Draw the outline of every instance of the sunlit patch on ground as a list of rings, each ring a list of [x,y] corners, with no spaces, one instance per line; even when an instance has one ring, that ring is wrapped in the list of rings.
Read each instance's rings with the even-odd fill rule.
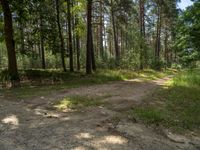
[[[80,133],[75,136],[75,137],[79,139],[90,139],[94,137],[89,133]]]
[[[78,146],[78,147],[71,149],[74,150],[87,150],[87,149],[83,147],[85,146]]]
[[[104,144],[122,144],[120,145],[124,144],[127,144],[128,140],[127,139],[120,136],[110,135],[109,136],[105,136],[99,139],[95,140],[95,143]]]
[[[7,118],[2,119],[2,123],[6,124],[11,125],[11,128],[14,129],[18,128],[19,124],[19,120],[16,115],[11,115],[9,116],[5,117]]]
[[[85,96],[74,96],[72,97],[66,97],[59,101],[54,104],[53,103],[53,107],[59,110],[71,109],[85,107],[99,106],[103,104],[104,103],[100,100],[106,97],[98,97],[94,98]]]

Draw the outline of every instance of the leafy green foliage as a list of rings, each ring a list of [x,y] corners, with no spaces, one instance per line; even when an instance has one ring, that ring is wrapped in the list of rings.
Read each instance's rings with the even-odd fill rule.
[[[10,80],[10,76],[9,75],[8,70],[4,70],[0,72],[0,81],[2,82],[9,81]]]
[[[165,63],[161,60],[153,60],[151,64],[151,68],[156,70],[160,70],[165,67],[164,64]]]
[[[180,61],[183,65],[187,67],[190,66],[195,66],[195,62],[200,59],[200,47],[199,43],[200,39],[200,2],[198,1],[196,1],[192,6],[188,7],[186,11],[185,10],[179,19],[179,21],[176,33],[177,33],[176,46],[177,49],[179,53]]]

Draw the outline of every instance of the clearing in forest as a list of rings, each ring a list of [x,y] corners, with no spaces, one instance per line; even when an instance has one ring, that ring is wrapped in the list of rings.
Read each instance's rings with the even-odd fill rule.
[[[14,101],[2,96],[0,98],[1,102],[0,107],[0,150],[48,150],[52,149],[75,150],[89,150],[95,149],[104,150],[108,149],[119,150],[184,150],[198,150],[200,147],[200,141],[197,135],[193,136],[185,136],[171,133],[160,125],[145,125],[139,121],[127,111],[142,104],[145,97],[149,96],[149,100],[153,92],[165,86],[165,83],[172,77],[167,77],[152,81],[144,81],[140,79],[113,82],[99,85],[95,85],[85,86],[77,88],[67,89],[55,92],[46,96],[40,96],[26,100]]]

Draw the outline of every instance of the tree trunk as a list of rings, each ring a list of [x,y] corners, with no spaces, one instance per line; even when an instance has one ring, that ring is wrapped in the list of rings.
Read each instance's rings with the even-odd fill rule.
[[[42,65],[42,69],[45,69],[46,68],[45,57],[44,43],[43,27],[43,19],[41,15],[40,16],[40,38],[41,50],[40,48],[41,52]]]
[[[165,29],[165,33],[164,46],[165,47],[164,54],[165,61],[167,62],[167,65],[169,65],[169,52],[168,41],[169,35],[167,29]]]
[[[103,1],[101,0],[100,3],[100,19],[99,32],[100,46],[100,52],[101,58],[104,58],[104,53],[103,38],[103,29],[104,25],[103,16],[103,3],[102,5]]]
[[[113,32],[114,40],[115,52],[116,60],[116,64],[118,67],[120,60],[120,54],[119,50],[118,41],[116,29],[116,28],[115,24],[116,26],[114,13],[113,6],[114,8],[113,4],[113,0],[111,0],[111,16],[112,20]]]
[[[86,59],[86,72],[87,74],[91,74],[92,72],[92,50],[93,46],[92,43],[93,45],[92,40],[92,0],[87,0],[87,44]]]
[[[7,50],[8,60],[8,71],[11,78],[11,82],[12,86],[16,86],[18,85],[20,80],[19,81],[19,76],[17,67],[16,54],[15,49],[15,45],[13,35],[13,30],[12,15],[10,10],[9,3],[7,0],[1,0],[1,3],[4,14],[4,25],[5,38]]]
[[[80,40],[79,33],[76,32],[75,34],[76,38],[76,44],[77,58],[77,70],[80,71]],[[75,16],[75,27],[76,29],[79,23],[79,19],[78,16]]]
[[[61,58],[63,70],[65,73],[66,71],[65,58],[64,53],[65,49],[64,48],[64,41],[62,33],[62,31],[60,23],[60,15],[59,4],[59,0],[55,0],[56,4],[57,19],[57,24],[59,32],[60,43],[61,53]]]
[[[91,32],[91,43],[92,47],[91,52],[91,57],[92,61],[91,59],[92,63],[92,70],[95,71],[96,71],[96,67],[95,58],[94,49],[93,38],[93,34]]]
[[[71,14],[72,18],[71,16],[72,20],[71,18],[72,22],[72,37],[73,41],[72,39],[73,43],[72,41],[73,45],[73,47],[72,45],[74,54],[76,51],[76,40],[75,29],[76,19],[75,21],[76,17],[75,19],[76,16],[74,11],[72,11]],[[74,4],[76,4],[74,0],[72,0],[71,3],[71,8],[73,9],[74,8]]]
[[[140,44],[140,69],[143,69],[144,67],[144,59],[146,62],[147,57],[146,59],[146,51],[144,50],[145,34],[145,20],[144,15],[145,17],[144,10],[145,12],[144,7],[144,0],[140,0],[139,2],[140,8],[140,35],[141,39]]]
[[[70,10],[71,6],[71,0],[67,0],[67,13],[68,27],[68,31],[69,45],[69,57],[70,63],[69,61],[70,67],[70,72],[74,72],[73,61],[73,53],[72,40],[72,36],[71,21],[71,8]]]
[[[158,17],[157,22],[157,27],[156,40],[155,55],[156,62],[157,61],[161,60],[160,59],[160,55],[161,43],[160,39],[161,37],[160,38],[161,34],[161,6],[158,6],[157,10],[158,9],[157,11],[158,15],[157,13]]]

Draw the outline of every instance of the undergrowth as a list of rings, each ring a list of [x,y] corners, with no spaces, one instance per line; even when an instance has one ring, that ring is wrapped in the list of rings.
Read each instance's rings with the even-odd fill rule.
[[[159,90],[145,98],[145,103],[137,107],[132,109],[131,114],[135,116],[140,120],[146,123],[152,124],[162,124],[162,125],[173,129],[177,131],[192,130],[199,130],[200,124],[200,70],[195,69],[191,70],[184,71],[176,75],[176,77],[169,82],[165,87]]]

